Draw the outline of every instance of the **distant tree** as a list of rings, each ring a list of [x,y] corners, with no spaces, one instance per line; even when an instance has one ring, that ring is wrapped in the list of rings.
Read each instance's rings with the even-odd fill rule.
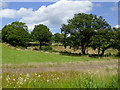
[[[2,41],[2,33],[0,29],[0,44]]]
[[[52,34],[49,30],[49,28],[46,28],[48,27],[42,24],[38,24],[40,25],[35,25],[35,27],[31,33],[31,34],[35,40],[39,41],[40,45],[40,48],[38,49],[42,49],[42,46],[44,42],[46,43],[50,43],[50,42],[52,38]]]
[[[56,33],[53,35],[55,43],[57,43],[61,42],[61,34],[60,33]]]
[[[113,37],[114,35],[113,41],[114,39],[113,48],[114,48],[118,50],[118,54],[120,55],[120,28],[113,28],[114,32]]]
[[[25,46],[25,48],[27,44],[25,43],[29,41],[30,34],[29,34],[27,29],[28,29],[26,25],[24,24],[26,23],[15,21],[17,22],[12,22],[11,24],[7,25],[4,26],[2,30],[2,38],[3,42],[5,42],[9,43],[14,46],[18,46],[16,45],[21,46]]]

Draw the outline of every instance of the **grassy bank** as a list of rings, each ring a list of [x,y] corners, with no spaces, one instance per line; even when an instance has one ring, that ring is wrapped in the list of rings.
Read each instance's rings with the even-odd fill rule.
[[[72,62],[85,61],[100,60],[105,60],[107,59],[101,58],[94,58],[86,56],[75,56],[59,55],[53,54],[41,52],[29,51],[22,51],[13,49],[3,44],[2,45],[2,63],[5,64],[25,64],[32,63],[47,62],[53,62],[57,63],[66,62]]]

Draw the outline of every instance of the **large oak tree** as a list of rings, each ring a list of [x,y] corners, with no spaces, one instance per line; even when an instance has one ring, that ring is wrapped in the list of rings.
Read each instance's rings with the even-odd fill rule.
[[[75,17],[74,15],[73,19],[68,20],[68,24],[67,25],[63,24],[61,30],[61,31],[64,35],[64,44],[65,48],[67,46],[73,47],[75,49],[79,49],[80,45],[81,47],[83,56],[85,53],[85,51],[89,44],[90,44],[91,40],[90,38],[95,35],[96,31],[101,30],[103,30],[109,27],[110,27],[108,23],[100,16],[101,17],[97,17],[97,16],[92,14],[78,13],[79,14],[75,14]]]

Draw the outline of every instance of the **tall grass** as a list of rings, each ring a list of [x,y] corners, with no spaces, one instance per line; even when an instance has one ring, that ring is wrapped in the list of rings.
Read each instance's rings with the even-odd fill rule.
[[[118,88],[118,76],[117,74],[111,75],[107,74],[105,75],[101,75],[93,73],[83,73],[71,71],[69,71],[64,72],[59,73],[57,72],[52,72],[36,73],[21,73],[23,74],[17,73],[12,74],[10,73],[4,73],[2,82],[3,82],[2,84],[3,88]]]

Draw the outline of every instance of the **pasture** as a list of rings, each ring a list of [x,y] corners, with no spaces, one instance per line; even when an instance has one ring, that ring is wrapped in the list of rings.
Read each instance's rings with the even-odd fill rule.
[[[2,46],[2,79],[2,87],[5,88],[118,88],[118,72],[117,74],[118,66],[118,58],[113,56],[103,57],[89,57],[88,55],[82,56],[63,55],[56,53],[47,52],[41,51],[36,51],[27,49],[23,49],[12,47],[3,43]],[[59,51],[65,49],[61,46],[53,46],[55,50]],[[116,51],[111,49],[115,54]],[[60,48],[58,47],[62,47],[62,49]]]

